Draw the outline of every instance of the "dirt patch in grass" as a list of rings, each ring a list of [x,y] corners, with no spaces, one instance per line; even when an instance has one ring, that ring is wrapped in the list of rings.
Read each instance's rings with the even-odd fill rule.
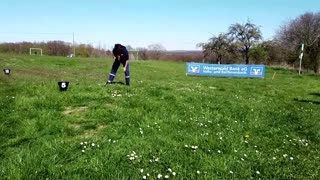
[[[66,107],[64,111],[63,112],[64,115],[76,114],[77,113],[87,111],[85,110],[89,107],[84,107],[86,106],[82,107]]]
[[[117,106],[113,103],[105,103],[105,106],[109,108],[112,107],[110,108],[115,107]]]
[[[81,128],[81,125],[77,124],[68,124],[69,127],[73,129],[77,130]]]

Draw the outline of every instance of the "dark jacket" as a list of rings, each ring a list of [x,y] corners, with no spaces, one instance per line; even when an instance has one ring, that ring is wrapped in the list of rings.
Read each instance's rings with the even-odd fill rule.
[[[129,54],[125,46],[124,46],[120,44],[116,44],[114,48],[113,49],[113,54],[115,57],[120,56],[120,61],[123,63],[127,61],[128,59],[129,61]]]

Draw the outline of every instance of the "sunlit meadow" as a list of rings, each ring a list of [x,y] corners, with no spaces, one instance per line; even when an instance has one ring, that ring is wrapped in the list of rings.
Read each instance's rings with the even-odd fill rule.
[[[131,61],[131,87],[119,84],[105,85],[112,63],[110,59],[93,59],[5,55],[1,54],[0,59],[1,68],[11,68],[11,75],[0,74],[0,179],[190,179],[319,179],[320,171],[320,76],[305,73],[300,77],[296,72],[275,68],[268,68],[264,79],[240,78],[197,77],[185,75],[185,63],[165,61]],[[57,82],[62,80],[69,81],[68,91],[60,92]],[[124,82],[124,75],[120,68],[116,78],[116,82]]]

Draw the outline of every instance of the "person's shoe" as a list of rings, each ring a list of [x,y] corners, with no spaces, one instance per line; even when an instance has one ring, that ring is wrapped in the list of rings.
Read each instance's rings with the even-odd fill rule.
[[[106,83],[106,85],[111,84],[112,84],[112,81],[108,80]]]

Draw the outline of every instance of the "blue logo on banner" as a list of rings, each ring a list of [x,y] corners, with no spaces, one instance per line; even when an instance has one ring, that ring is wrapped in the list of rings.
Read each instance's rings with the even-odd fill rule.
[[[261,76],[262,75],[262,71],[263,71],[261,67],[252,67],[250,73],[250,75],[256,75]]]
[[[189,68],[188,72],[193,73],[200,73],[200,65],[190,65]]]
[[[214,64],[194,63],[187,63],[186,74],[189,75],[210,76],[216,76],[237,77],[247,77],[264,78],[265,70],[265,66],[263,65],[252,65],[232,64]]]

